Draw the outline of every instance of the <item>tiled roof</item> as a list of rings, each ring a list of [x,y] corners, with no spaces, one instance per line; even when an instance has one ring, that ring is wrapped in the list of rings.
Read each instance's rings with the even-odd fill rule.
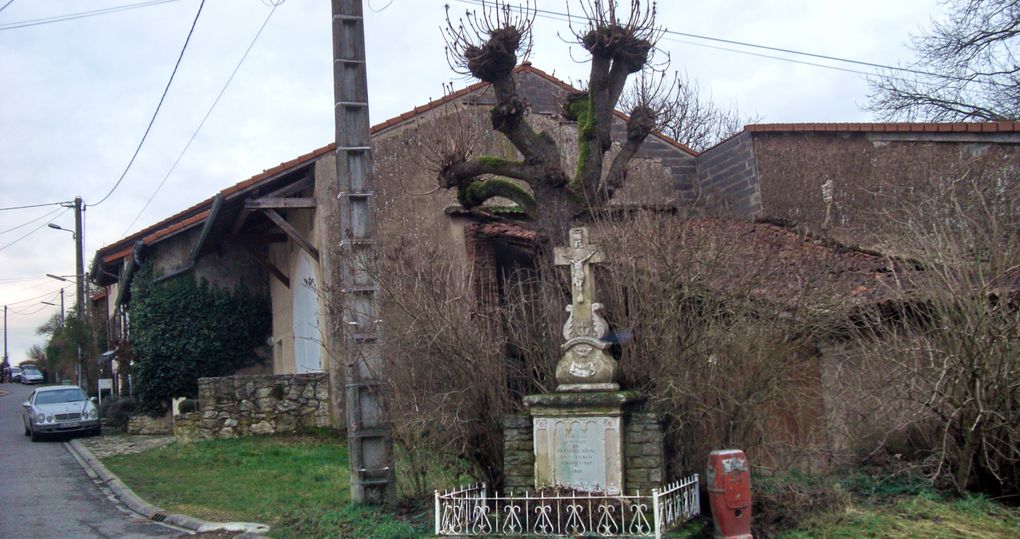
[[[826,238],[817,237],[795,228],[764,222],[753,222],[738,220],[698,219],[687,222],[689,249],[710,244],[726,254],[718,259],[720,267],[711,272],[707,283],[711,288],[731,294],[745,295],[762,301],[785,304],[796,303],[806,298],[805,294],[816,294],[815,299],[852,305],[902,299],[902,291],[896,277],[910,271],[908,265],[875,253],[842,245]]]
[[[478,234],[491,237],[500,237],[530,242],[534,241],[536,237],[536,232],[516,224],[510,223],[505,223],[493,222],[491,223],[483,223],[474,228]]]
[[[146,228],[99,249],[103,262],[108,263],[123,257],[130,253],[136,241],[141,240],[146,246],[161,239],[186,230],[203,222],[208,215],[214,196],[196,204],[191,207]],[[335,149],[335,144],[330,144],[278,165],[248,179],[221,190],[219,194],[225,198],[252,187],[287,170],[303,165]],[[111,249],[117,249],[110,254]]]
[[[761,133],[770,132],[913,132],[936,133],[955,132],[984,133],[1007,132],[1013,133],[1020,132],[1020,122],[1013,121],[991,122],[914,123],[789,123],[755,124],[745,126],[745,131]]]

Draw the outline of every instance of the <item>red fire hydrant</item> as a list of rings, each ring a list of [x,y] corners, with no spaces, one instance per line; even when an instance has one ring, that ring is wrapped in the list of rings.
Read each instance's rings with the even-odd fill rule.
[[[716,531],[715,535],[724,539],[752,539],[751,530],[751,489],[750,468],[745,454],[740,450],[717,450],[711,452],[708,458],[707,475],[707,488]]]

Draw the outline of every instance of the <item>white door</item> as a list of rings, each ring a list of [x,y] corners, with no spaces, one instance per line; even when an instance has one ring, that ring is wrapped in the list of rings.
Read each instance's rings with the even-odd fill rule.
[[[294,274],[291,280],[293,293],[293,325],[295,364],[296,373],[321,372],[321,334],[319,330],[318,315],[318,300],[315,273],[308,256],[302,253],[297,263]]]

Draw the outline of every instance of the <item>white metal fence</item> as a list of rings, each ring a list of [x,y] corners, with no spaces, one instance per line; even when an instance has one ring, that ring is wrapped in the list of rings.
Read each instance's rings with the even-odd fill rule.
[[[631,496],[576,493],[572,494],[552,495],[525,493],[517,495],[488,495],[485,483],[477,484],[446,492],[435,491],[435,535],[475,536],[510,535],[565,536],[585,535],[598,537],[645,536],[660,538],[664,534],[699,514],[698,474],[694,474],[683,480],[668,484],[663,489],[653,489],[650,495],[635,494]]]

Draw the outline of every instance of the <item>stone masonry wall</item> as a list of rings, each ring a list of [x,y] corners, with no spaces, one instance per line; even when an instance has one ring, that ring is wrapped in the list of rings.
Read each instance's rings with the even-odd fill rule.
[[[534,490],[534,468],[535,458],[533,444],[533,433],[532,418],[528,415],[508,415],[503,418],[504,446],[504,460],[505,492],[529,490]]]
[[[290,375],[254,375],[199,379],[199,411],[177,416],[174,423],[174,434],[180,438],[195,439],[230,438],[239,436],[292,433],[316,427],[328,428],[334,426],[331,420],[327,373]]]
[[[624,481],[627,492],[639,491],[649,494],[653,488],[660,488],[665,480],[665,467],[664,438],[659,416],[649,413],[632,413],[625,416],[624,425]]]
[[[698,185],[698,192],[705,209],[709,214],[729,218],[751,219],[761,213],[762,199],[758,183],[758,170],[754,147],[754,142],[750,133],[744,132],[705,151],[697,157]]]
[[[661,488],[665,478],[665,463],[664,438],[661,424],[658,415],[649,413],[629,413],[624,415],[624,483],[626,492],[650,493],[653,488]],[[508,415],[503,418],[505,491],[534,490],[534,455],[532,417],[526,415]]]

